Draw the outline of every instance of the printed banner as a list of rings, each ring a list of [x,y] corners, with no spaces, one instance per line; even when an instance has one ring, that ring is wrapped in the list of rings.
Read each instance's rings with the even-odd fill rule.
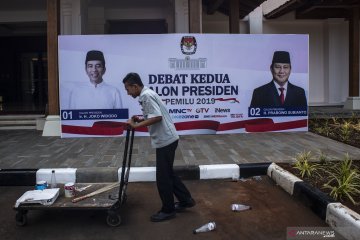
[[[59,61],[60,95],[62,137],[85,137],[118,136],[123,134],[123,129],[128,118],[134,115],[141,115],[141,109],[137,100],[126,94],[122,80],[128,72],[136,72],[140,75],[144,84],[158,93],[166,106],[174,122],[179,134],[216,134],[279,131],[308,131],[308,87],[309,83],[308,68],[308,35],[238,34],[176,34],[138,35],[75,35],[59,36]],[[147,128],[137,129],[138,135],[147,135]]]

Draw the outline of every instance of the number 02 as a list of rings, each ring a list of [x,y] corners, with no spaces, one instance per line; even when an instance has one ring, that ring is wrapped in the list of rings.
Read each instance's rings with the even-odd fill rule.
[[[253,116],[260,116],[260,108],[250,108],[250,115]]]

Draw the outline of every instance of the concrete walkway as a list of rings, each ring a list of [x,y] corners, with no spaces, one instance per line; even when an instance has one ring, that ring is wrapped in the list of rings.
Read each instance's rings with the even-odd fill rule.
[[[296,154],[305,151],[311,151],[315,159],[322,152],[327,155],[329,160],[341,160],[347,152],[353,159],[360,160],[360,149],[308,132],[294,132],[290,133],[279,132],[273,133],[228,134],[220,135],[189,135],[181,137],[174,165],[187,167],[212,164],[229,164],[285,162],[293,161]],[[35,130],[0,130],[0,169],[71,168],[95,168],[120,167],[123,159],[124,137],[110,138],[84,138],[62,139],[58,137],[42,137],[42,132]],[[155,167],[155,152],[150,145],[150,139],[146,137],[135,137],[132,162],[132,167]],[[360,116],[360,111],[345,110],[340,106],[323,107],[309,107],[309,118],[347,117]]]
[[[175,166],[195,166],[213,164],[228,164],[286,162],[293,161],[296,154],[305,151],[311,151],[316,159],[321,151],[327,155],[330,160],[342,159],[347,152],[354,159],[360,159],[360,149],[308,132],[293,133],[261,133],[214,135],[193,135],[181,136],[180,142],[175,161]],[[65,168],[121,167],[124,145],[124,137],[112,138],[85,138],[63,139],[59,137],[41,137],[41,131],[31,130],[6,130],[0,132],[0,169]],[[133,151],[132,166],[139,167],[148,167],[155,166],[155,152],[150,145],[150,139],[146,137],[135,137]]]

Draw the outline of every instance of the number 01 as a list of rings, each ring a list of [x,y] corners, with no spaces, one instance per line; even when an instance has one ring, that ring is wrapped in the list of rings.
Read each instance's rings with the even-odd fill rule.
[[[72,111],[63,111],[62,114],[62,119],[65,120],[69,120],[67,119],[71,120],[72,118]]]

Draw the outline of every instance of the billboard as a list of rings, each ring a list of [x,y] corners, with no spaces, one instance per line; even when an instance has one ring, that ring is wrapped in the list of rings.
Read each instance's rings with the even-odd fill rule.
[[[122,134],[122,128],[127,119],[133,115],[141,115],[141,110],[137,100],[126,94],[122,80],[128,72],[135,72],[140,75],[144,84],[158,93],[169,112],[180,135],[189,134],[217,134],[278,131],[308,131],[308,106],[309,66],[308,35],[260,34],[160,34],[138,35],[75,35],[59,36],[59,73],[62,137],[117,136]],[[146,129],[139,129],[137,134],[147,135]]]

